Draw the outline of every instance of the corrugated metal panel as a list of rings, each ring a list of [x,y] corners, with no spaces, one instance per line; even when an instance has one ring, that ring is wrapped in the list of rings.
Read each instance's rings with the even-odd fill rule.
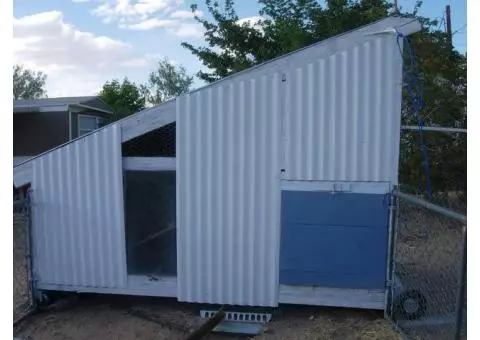
[[[280,219],[280,163],[281,153],[280,120],[280,99],[283,83],[279,67],[265,67],[252,74],[248,74],[177,99],[177,213],[178,297],[180,301],[242,305],[276,306],[278,302],[278,270]]]
[[[33,160],[33,224],[35,255],[34,262],[39,281],[44,284],[69,285],[88,287],[125,287],[127,279],[126,271],[123,202],[123,191],[120,126],[114,124],[91,135],[75,141]]]
[[[278,302],[278,255],[280,202],[279,198],[281,169],[286,169],[283,178],[289,180],[395,182],[400,118],[401,80],[401,59],[394,32],[356,32],[331,41],[331,45],[318,45],[187,95],[177,99],[177,170],[178,296],[181,301],[229,304],[275,306]]]
[[[373,182],[397,182],[398,137],[400,129],[400,114],[401,76],[402,60],[396,41],[396,34],[382,34],[363,36],[346,49],[338,51],[332,55],[323,53],[298,56],[290,59],[287,77],[288,90],[284,99],[284,105],[287,109],[285,119],[285,169],[284,178],[291,180],[356,181]]]

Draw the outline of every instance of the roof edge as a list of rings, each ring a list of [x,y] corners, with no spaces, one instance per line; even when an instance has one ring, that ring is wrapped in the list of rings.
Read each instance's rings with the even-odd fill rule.
[[[266,65],[277,62],[282,59],[306,50],[312,48],[327,44],[338,38],[357,33],[368,33],[372,34],[379,33],[379,31],[384,31],[384,33],[393,33],[398,32],[405,36],[412,34],[421,30],[421,24],[419,20],[415,18],[409,18],[397,16],[389,16],[368,24],[336,35],[282,55],[249,68],[235,73],[223,78],[178,96],[179,97],[195,93],[212,86],[215,86],[224,81],[230,80],[233,77],[238,76],[257,69]]]

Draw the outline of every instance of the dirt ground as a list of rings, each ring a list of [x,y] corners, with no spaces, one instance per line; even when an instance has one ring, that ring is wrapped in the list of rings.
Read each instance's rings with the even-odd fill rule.
[[[14,223],[13,238],[14,239],[13,256],[14,260],[13,273],[13,289],[14,293],[13,300],[13,320],[17,318],[28,309],[30,301],[28,291],[27,265],[26,252],[26,239],[25,226],[26,222],[25,217],[21,214],[13,214]]]
[[[171,299],[102,295],[80,295],[72,302],[56,308],[50,308],[29,317],[14,329],[14,335],[19,339],[46,340],[83,339],[87,340],[130,339],[183,339],[203,321],[198,317],[201,306],[181,304]],[[372,311],[344,309],[333,309],[293,306],[282,306],[273,312],[272,321],[267,325],[264,333],[253,339],[337,339],[341,340],[358,339],[403,339],[381,315]],[[30,300],[28,293],[25,238],[25,221],[20,214],[14,214],[14,276],[13,280],[14,290],[14,320],[27,310]],[[230,335],[212,334],[207,339],[235,339]]]
[[[62,339],[183,339],[202,322],[199,316],[200,306],[181,304],[174,300],[115,296],[81,296],[78,300],[60,309],[41,312],[29,318],[15,330],[15,336],[21,339],[49,340]],[[273,312],[272,321],[267,325],[264,333],[252,339],[375,339],[402,339],[380,315],[371,311],[365,311],[342,309],[332,309],[292,306],[282,306]],[[234,339],[239,337],[223,334],[212,334],[206,339]]]

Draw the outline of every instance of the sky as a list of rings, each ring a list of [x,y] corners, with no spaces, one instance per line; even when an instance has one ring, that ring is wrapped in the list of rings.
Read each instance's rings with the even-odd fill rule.
[[[180,46],[181,42],[188,42],[198,46],[204,44],[202,27],[193,19],[190,7],[194,2],[199,4],[198,16],[207,16],[201,0],[14,0],[13,39],[13,53],[14,63],[21,64],[28,68],[46,73],[48,77],[46,86],[48,97],[92,95],[97,94],[107,80],[127,78],[138,83],[145,83],[158,60],[165,58],[186,68],[188,73],[193,75],[203,67],[200,61],[187,50]],[[447,3],[451,5],[452,28],[454,34],[454,45],[460,52],[466,52],[466,0],[424,0],[420,15],[442,20]],[[240,18],[250,18],[258,15],[259,6],[257,0],[235,0],[235,7]],[[399,6],[410,9],[415,5],[415,0],[398,0]],[[194,87],[202,86],[202,82],[196,78]]]

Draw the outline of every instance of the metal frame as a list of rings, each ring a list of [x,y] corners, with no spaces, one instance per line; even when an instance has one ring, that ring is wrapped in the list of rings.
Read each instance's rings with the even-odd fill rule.
[[[40,297],[35,276],[34,269],[33,243],[32,234],[32,224],[31,191],[32,190],[28,189],[25,196],[21,200],[13,202],[14,211],[19,208],[27,215],[26,218],[27,219],[25,235],[27,266],[27,281],[28,281],[30,305],[27,311],[13,322],[14,327],[15,326],[22,322],[26,318],[38,310],[38,301]]]
[[[432,131],[441,132],[460,133],[467,133],[467,129],[456,128],[442,127],[427,127],[423,126],[420,128],[424,131]],[[401,129],[404,130],[418,131],[419,130],[419,126],[401,126]]]
[[[68,139],[69,141],[72,140],[72,112],[69,106],[68,109],[68,121],[69,127],[68,132],[69,134]]]
[[[144,171],[176,171],[176,157],[123,157],[123,170]]]
[[[446,216],[454,219],[466,224],[467,220],[466,216],[445,208],[439,206],[425,201],[412,195],[406,194],[396,190],[393,193],[394,195],[407,201],[411,203],[425,208]]]
[[[459,271],[458,282],[459,280],[459,288],[457,292],[456,312],[455,327],[455,333],[454,340],[460,340],[463,316],[464,305],[465,301],[465,290],[467,266],[467,229],[465,225],[462,229],[462,264]]]
[[[394,194],[389,194],[389,209],[388,232],[388,246],[387,259],[386,282],[385,304],[384,313],[385,316],[392,312],[389,308],[393,299],[393,285],[394,277],[393,279],[394,267],[395,241],[395,232],[397,213],[397,202],[396,198]]]
[[[32,211],[31,189],[28,189],[26,194],[27,214],[28,221],[26,235],[27,233],[27,247],[26,245],[27,256],[28,280],[30,288],[30,292],[32,296],[32,306],[35,310],[37,306],[36,302],[38,297],[38,292],[36,283],[36,278],[34,270],[33,242],[32,229],[32,222],[33,218],[32,215]]]

